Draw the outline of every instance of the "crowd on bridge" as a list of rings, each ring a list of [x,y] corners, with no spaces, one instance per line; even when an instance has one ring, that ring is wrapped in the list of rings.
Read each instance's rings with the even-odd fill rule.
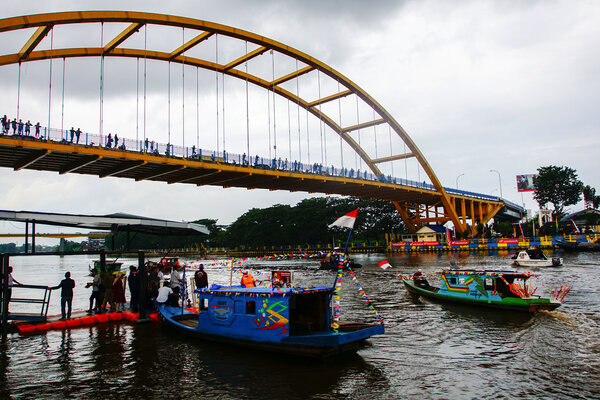
[[[138,150],[132,150],[157,156],[178,157],[206,162],[220,163],[258,168],[318,175],[322,175],[388,183],[425,189],[435,190],[434,186],[425,182],[420,182],[394,177],[390,175],[378,174],[365,170],[344,167],[336,168],[333,164],[329,167],[317,162],[307,164],[296,160],[290,161],[286,158],[277,157],[267,158],[257,155],[250,157],[245,154],[230,154],[226,150],[218,151],[204,150],[194,146],[182,148],[176,155],[174,146],[170,143],[162,144],[147,137],[142,140],[130,142]],[[93,146],[97,145],[93,141],[89,142],[89,138],[97,137],[103,148],[127,151],[126,140],[119,137],[117,133],[110,133],[106,136],[93,135],[85,134],[85,139],[81,138],[82,132],[80,128],[60,131],[60,137],[54,138],[49,130],[41,126],[38,121],[34,126],[30,121],[24,122],[18,118],[10,119],[5,114],[2,118],[2,134],[9,134],[12,128],[12,135],[29,136],[44,140],[56,140],[62,143],[72,143]],[[36,128],[31,136],[32,127]]]

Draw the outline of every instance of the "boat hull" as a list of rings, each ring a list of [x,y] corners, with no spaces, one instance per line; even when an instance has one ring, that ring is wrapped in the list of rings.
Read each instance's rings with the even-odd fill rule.
[[[532,259],[534,260],[515,260],[514,263],[515,266],[528,267],[553,267],[562,266],[562,259],[552,258],[553,259],[541,260]]]
[[[363,344],[366,339],[374,335],[384,333],[384,324],[363,324],[364,328],[348,332],[325,332],[303,335],[282,337],[278,341],[258,340],[250,340],[237,335],[213,334],[204,327],[197,325],[198,314],[186,311],[181,315],[181,309],[177,308],[158,306],[159,321],[170,328],[191,337],[206,341],[250,348],[256,350],[288,354],[307,358],[326,359],[342,356],[356,352]],[[196,320],[196,326],[191,322]]]
[[[555,243],[562,249],[566,251],[571,251],[596,252],[600,252],[600,243],[578,242],[579,243],[561,242]]]
[[[413,295],[417,296],[421,296],[441,301],[499,309],[524,312],[535,312],[543,310],[552,310],[560,306],[560,303],[551,302],[549,299],[541,299],[504,298],[500,301],[453,296],[454,295],[443,293],[439,293],[426,289],[415,286],[412,280],[406,279],[402,279],[403,283],[407,291]]]

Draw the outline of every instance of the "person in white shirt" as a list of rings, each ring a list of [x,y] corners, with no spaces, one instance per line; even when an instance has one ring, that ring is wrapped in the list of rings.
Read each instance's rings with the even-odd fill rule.
[[[158,294],[156,298],[157,303],[161,305],[165,305],[169,298],[169,295],[173,292],[170,286],[169,282],[165,282],[163,286],[159,289]]]

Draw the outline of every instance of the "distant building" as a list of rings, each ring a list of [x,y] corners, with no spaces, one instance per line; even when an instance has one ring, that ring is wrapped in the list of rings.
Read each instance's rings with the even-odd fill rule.
[[[445,240],[446,232],[446,227],[439,225],[423,225],[416,233],[410,234],[402,234],[402,240],[408,242],[438,241],[442,241]]]
[[[99,250],[105,247],[105,235],[107,235],[103,232],[90,232],[90,236],[88,236],[89,251],[90,250]]]

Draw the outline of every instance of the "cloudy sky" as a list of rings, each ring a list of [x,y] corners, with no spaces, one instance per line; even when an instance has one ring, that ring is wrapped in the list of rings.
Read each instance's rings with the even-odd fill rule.
[[[515,175],[535,172],[540,165],[566,165],[576,169],[582,181],[600,190],[598,152],[600,148],[600,23],[600,3],[593,1],[360,1],[356,0],[252,1],[145,1],[128,1],[125,9],[122,1],[48,1],[8,2],[2,6],[5,17],[36,13],[94,9],[142,11],[177,15],[221,23],[266,36],[305,52],[336,69],[368,92],[401,124],[422,151],[444,186],[464,189],[498,196],[499,190],[498,175],[490,170],[500,171],[503,197],[537,210],[530,194],[517,193]],[[65,174],[0,170],[2,209],[101,214],[120,212],[178,220],[213,218],[226,225],[249,209],[277,204],[296,204],[309,194],[164,184]],[[98,111],[97,60],[68,65],[64,123],[80,125],[83,131],[98,132]],[[135,117],[135,77],[118,61],[106,61],[105,130],[128,126]],[[27,119],[48,121],[48,61],[23,69],[21,115]],[[16,110],[16,66],[0,67],[0,113],[14,116]],[[61,61],[53,63],[52,119],[60,119]],[[0,54],[17,51],[23,44],[9,35],[7,40],[0,40]],[[164,129],[166,115],[151,117],[155,129]],[[23,229],[16,223],[1,223],[0,230],[13,232]],[[153,93],[165,93],[164,79],[152,87]],[[214,78],[201,82],[202,90],[214,87]],[[173,132],[178,130],[183,118],[173,117]],[[180,115],[180,103],[173,102],[173,114]],[[180,88],[174,84],[173,93],[181,99]],[[149,104],[150,108],[164,109],[164,104]],[[160,47],[162,38],[155,38],[152,45]],[[149,73],[161,74],[160,66]]]

